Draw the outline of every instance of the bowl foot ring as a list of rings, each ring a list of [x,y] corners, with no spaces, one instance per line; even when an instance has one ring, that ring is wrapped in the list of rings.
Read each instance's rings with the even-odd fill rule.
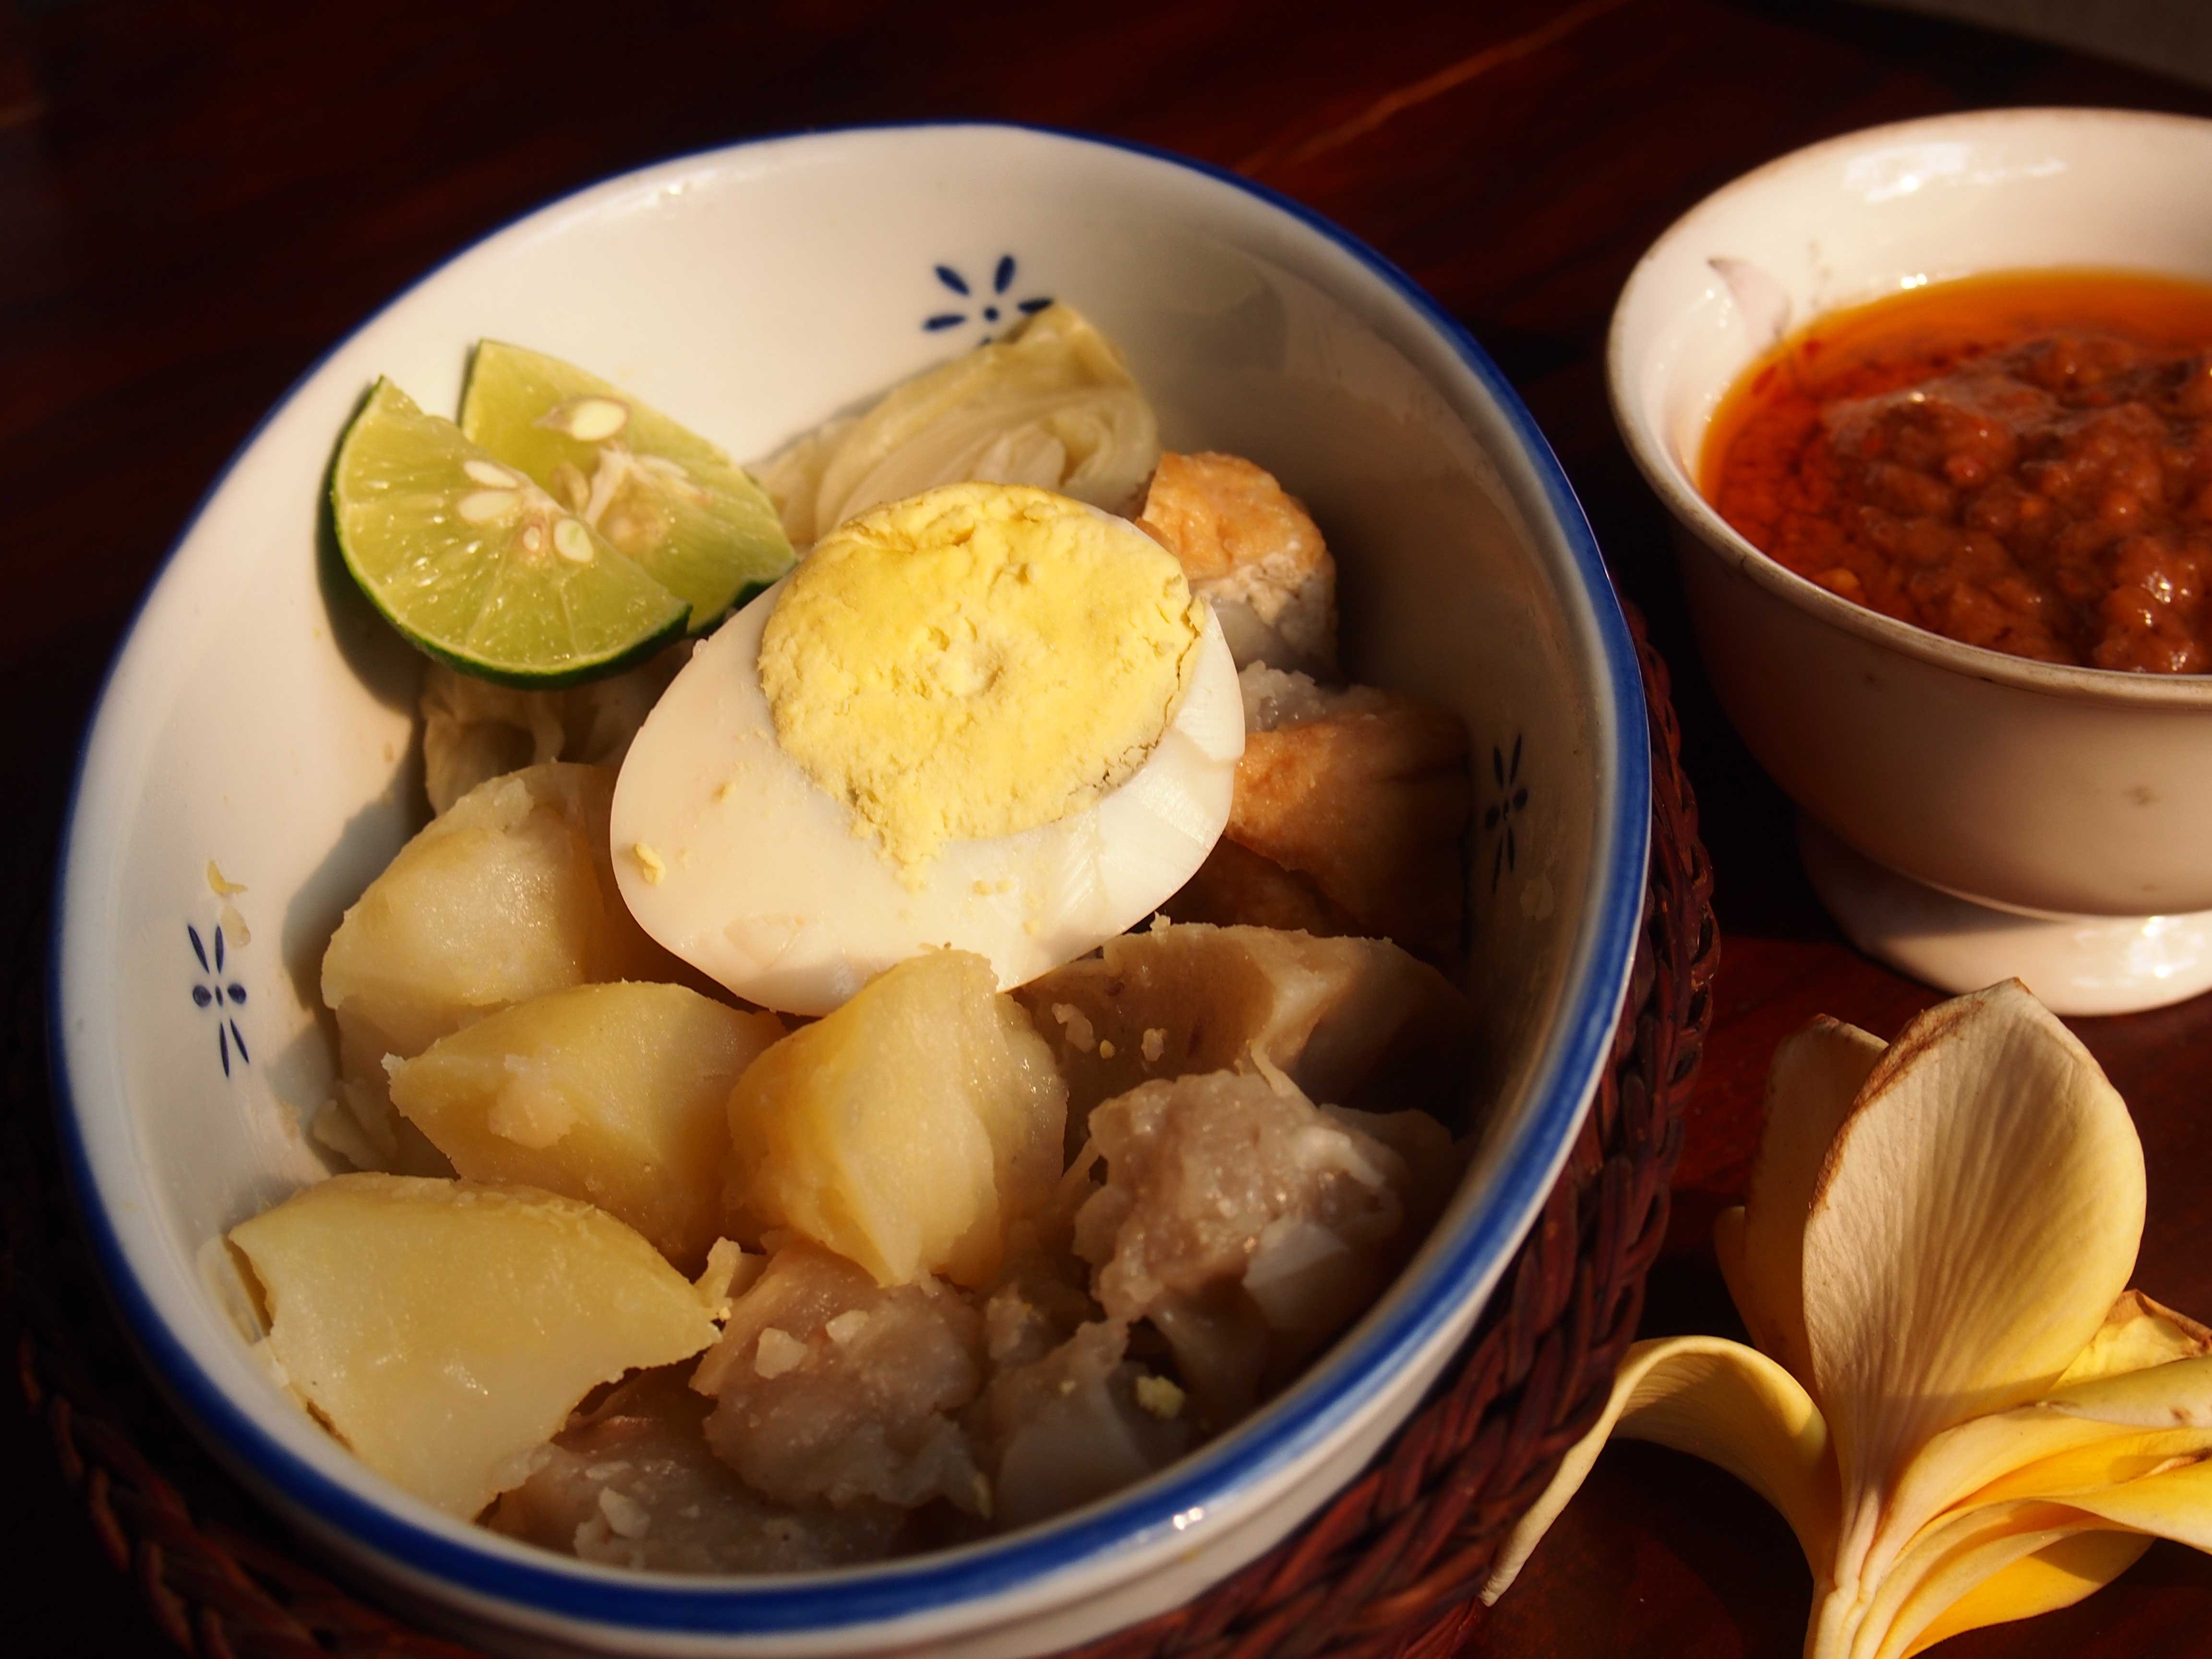
[[[1935,888],[1869,859],[1809,817],[1799,815],[1798,840],[1804,866],[1821,903],[1856,949],[1916,980],[1951,993],[1966,993],[2010,977],[2021,978],[2048,1007],[2063,1015],[2100,1015],[2137,1012],[2167,1006],[2212,989],[2212,912],[2140,916],[2031,915],[1984,903]]]

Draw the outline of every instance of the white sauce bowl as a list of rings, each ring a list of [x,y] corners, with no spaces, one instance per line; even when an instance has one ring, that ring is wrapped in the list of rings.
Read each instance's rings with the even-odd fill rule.
[[[1858,131],[1787,155],[1725,186],[1686,214],[1644,255],[1618,302],[1608,349],[1614,414],[1638,465],[1677,520],[1680,568],[1705,660],[1721,700],[1753,754],[1812,820],[1807,860],[1823,899],[1861,947],[1942,988],[1966,991],[2016,974],[2061,1012],[2106,1012],[2161,1005],[2212,987],[2212,677],[2142,675],[2040,663],[1958,642],[1854,605],[1771,560],[1729,526],[1698,491],[1698,465],[1710,418],[1741,372],[1786,334],[1822,313],[1933,281],[2034,267],[2107,267],[2212,282],[2212,224],[2203,211],[2204,179],[2212,176],[2212,121],[2118,112],[2018,109],[1936,118]]]

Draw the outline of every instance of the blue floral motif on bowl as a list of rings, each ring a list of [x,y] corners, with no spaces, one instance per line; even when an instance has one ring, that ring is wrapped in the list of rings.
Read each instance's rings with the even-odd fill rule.
[[[921,328],[933,333],[978,322],[992,331],[1002,321],[1042,311],[1054,302],[1049,296],[1033,296],[1013,301],[1006,297],[1012,287],[1018,270],[1017,258],[1010,252],[1000,255],[994,267],[988,295],[979,295],[975,285],[957,268],[942,263],[933,268],[937,282],[963,300],[975,301],[973,310],[937,312],[923,319]],[[988,343],[995,336],[986,331],[977,343]]]
[[[218,924],[212,929],[212,952],[194,924],[186,922],[186,933],[202,976],[191,986],[191,994],[195,1006],[204,1010],[212,1009],[216,1016],[219,1057],[225,1077],[231,1075],[234,1049],[240,1065],[251,1063],[246,1041],[230,1009],[245,1006],[248,994],[242,983],[226,976],[228,951],[223,928]]]

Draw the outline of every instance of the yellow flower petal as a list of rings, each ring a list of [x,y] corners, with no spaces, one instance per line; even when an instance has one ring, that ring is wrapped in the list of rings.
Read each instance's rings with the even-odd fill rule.
[[[2085,1449],[2141,1437],[2132,1431],[2027,1407],[1972,1419],[1937,1436],[1910,1462],[1885,1500],[1879,1529],[1860,1563],[1861,1577],[1869,1579],[1894,1571],[1898,1557],[1914,1545],[1930,1525],[1954,1518],[1949,1512],[2004,1499],[2050,1497],[2054,1490],[2074,1490],[2082,1483],[2053,1469],[2050,1479],[2019,1480],[2020,1474]]]
[[[2060,1567],[2108,1583],[2154,1537],[2166,1537],[2201,1550],[2212,1549],[2212,1459],[2200,1454],[2159,1473],[2075,1492],[2059,1499],[2030,1498],[1977,1504],[1932,1528],[1894,1564],[1864,1614],[1851,1655],[1897,1659],[1963,1629],[2064,1605],[2080,1595],[2036,1604],[2036,1597],[2058,1594],[2063,1586],[2043,1581],[2032,1568],[2018,1579],[2000,1583],[2033,1555],[2056,1553]],[[2139,1547],[2080,1543],[2057,1552],[2058,1541],[2094,1531],[2129,1538]],[[2148,1462],[2155,1452],[2137,1451]]]
[[[1911,1539],[1942,1509],[1956,1504],[1961,1516],[1996,1504],[2057,1501],[2076,1505],[2117,1486],[2190,1463],[2212,1449],[2212,1331],[2131,1290],[2118,1298],[2095,1335],[2045,1401],[1970,1420],[1936,1437],[1913,1460],[1885,1506],[1880,1537],[1865,1561],[1865,1571],[1912,1577],[1910,1565],[1891,1560],[1893,1539]],[[2005,1568],[1936,1618],[1905,1651],[1917,1652],[1949,1634],[2067,1605],[2124,1571],[2150,1541],[2132,1533],[2080,1533]],[[2102,1511],[2108,1522],[2129,1515],[2115,1504]]]
[[[2058,1380],[2057,1388],[2112,1375],[2142,1370],[2174,1360],[2212,1353],[2212,1330],[2131,1289],[2118,1297],[2097,1333]]]
[[[1880,1575],[1943,1510],[2024,1498],[2053,1498],[2139,1477],[2166,1458],[2212,1449],[2212,1358],[2191,1358],[2063,1386],[2039,1402],[1970,1419],[1936,1436],[1911,1461],[1886,1498],[1878,1529],[1860,1565],[1862,1577]],[[2103,1346],[2102,1360],[2162,1352],[2194,1341],[2179,1322],[2162,1326],[2157,1304],[2123,1297],[2124,1318],[2139,1328]],[[2067,1375],[2087,1375],[2094,1364],[2077,1363]]]
[[[1632,1349],[1603,1419],[1504,1546],[1483,1596],[1494,1601],[1583,1479],[1609,1433],[1694,1451],[1743,1478],[1790,1518],[1815,1574],[1808,1659],[1905,1659],[1958,1632],[2068,1605],[2118,1576],[2158,1534],[2212,1551],[2212,1332],[2124,1287],[2141,1235],[2142,1153],[2124,1106],[2085,1050],[2016,983],[1930,1009],[1885,1051],[1865,1032],[1822,1021],[1784,1044],[1769,1079],[1768,1121],[1745,1206],[1717,1218],[1714,1248],[1732,1295],[1762,1352],[1715,1339],[1677,1338]]]
[[[2129,1532],[2095,1531],[2070,1533],[1999,1571],[1962,1596],[1920,1632],[1903,1651],[1908,1659],[1954,1635],[1990,1626],[2024,1619],[2069,1606],[2115,1580],[2140,1558],[2154,1540]]]
[[[1741,1215],[1740,1249],[1723,1252],[1723,1267],[1732,1296],[1756,1345],[1804,1381],[1811,1376],[1803,1313],[1802,1276],[1804,1229],[1820,1174],[1836,1135],[1886,1047],[1877,1037],[1823,1015],[1780,1043],[1771,1065],[1765,1095],[1765,1121]]]
[[[1960,1510],[1992,1503],[2023,1499],[2073,1502],[2212,1454],[2212,1431],[2183,1429],[2147,1431],[2105,1428],[2102,1435],[2007,1473],[1973,1494]],[[2091,1432],[2104,1425],[2078,1422],[2071,1425]]]
[[[2212,1458],[2201,1458],[2172,1469],[2097,1491],[2075,1494],[2065,1498],[2067,1504],[2112,1523],[2178,1541],[2200,1551],[2212,1552]]]
[[[1826,1659],[1899,1659],[1937,1619],[1999,1574],[2076,1532],[2100,1528],[2097,1521],[2067,1504],[2031,1501],[1983,1505],[1947,1518],[1927,1531],[1857,1598],[1839,1589],[1814,1613],[1819,1638],[1808,1650]]]
[[[1853,1593],[1881,1520],[1885,1490],[1932,1436],[1970,1418],[2023,1403],[2047,1392],[2099,1332],[2131,1272],[2142,1224],[2144,1180],[2142,1151],[2124,1106],[2086,1050],[2018,984],[2011,982],[1939,1006],[1914,1020],[1885,1054],[1856,1099],[1821,1170],[1804,1234],[1803,1286],[1811,1381],[1832,1430],[1841,1482],[1844,1540],[1834,1565],[1838,1589]]]
[[[2038,1405],[2049,1411],[2103,1423],[2148,1429],[2212,1428],[2212,1356],[2199,1356],[2081,1382],[2057,1389]]]
[[[2160,1471],[2053,1498],[2027,1498],[1976,1504],[1933,1525],[1891,1565],[1872,1595],[1856,1601],[1838,1591],[1816,1614],[1816,1624],[1826,1614],[1828,1643],[1812,1644],[1816,1656],[1850,1654],[1851,1659],[1901,1659],[1948,1634],[2067,1603],[2061,1600],[2034,1605],[2036,1596],[2057,1593],[2063,1586],[2045,1581],[2035,1568],[2008,1579],[2028,1559],[2056,1551],[2057,1565],[2086,1577],[2116,1577],[2133,1558],[2119,1547],[2079,1544],[2057,1551],[2062,1540],[2095,1532],[2116,1533],[2146,1544],[2154,1535],[2170,1538],[2201,1550],[2212,1549],[2212,1456],[2159,1457],[2150,1442],[2192,1433],[2171,1430],[2164,1436],[2135,1435],[2137,1449],[2123,1462],[2142,1462]],[[2057,1478],[2095,1478],[2098,1462],[2094,1448],[2045,1466]]]
[[[1501,1546],[1481,1595],[1492,1604],[1513,1580],[1542,1535],[1583,1483],[1610,1436],[1647,1440],[1695,1454],[1736,1475],[1784,1515],[1816,1569],[1833,1548],[1835,1481],[1825,1422],[1804,1389],[1775,1361],[1741,1343],[1694,1335],[1634,1344],[1624,1357],[1605,1411],[1591,1431],[1570,1451],[1553,1481]]]

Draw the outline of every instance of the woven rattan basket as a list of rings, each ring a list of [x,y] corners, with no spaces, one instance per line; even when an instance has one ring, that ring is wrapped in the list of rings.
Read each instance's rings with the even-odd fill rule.
[[[1480,1616],[1474,1595],[1504,1531],[1543,1488],[1563,1453],[1593,1422],[1639,1316],[1644,1279],[1666,1229],[1668,1183],[1680,1144],[1680,1109],[1698,1061],[1718,945],[1694,802],[1681,770],[1666,670],[1632,617],[1651,711],[1655,817],[1648,902],[1632,983],[1595,1103],[1555,1188],[1464,1350],[1432,1395],[1375,1465],[1297,1534],[1194,1602],[1085,1650],[1086,1659],[1435,1655],[1452,1651]],[[30,973],[15,988],[0,1127],[0,1204],[21,1331],[21,1382],[118,1568],[131,1576],[178,1644],[202,1659],[318,1659],[334,1653],[377,1659],[471,1653],[376,1612],[293,1559],[294,1542],[207,1459],[143,1381],[110,1322],[65,1206],[46,1103],[40,978]]]

